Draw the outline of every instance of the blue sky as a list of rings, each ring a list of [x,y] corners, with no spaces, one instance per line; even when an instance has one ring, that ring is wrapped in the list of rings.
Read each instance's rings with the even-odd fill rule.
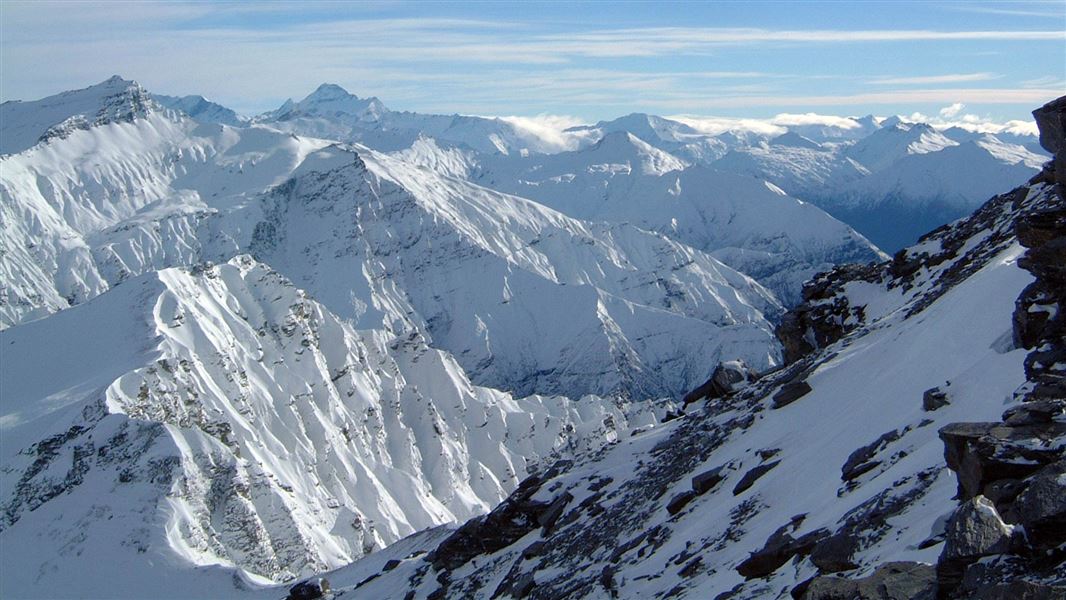
[[[376,95],[393,109],[491,115],[568,115],[588,122],[634,112],[764,118],[781,113],[864,114],[969,114],[982,119],[1026,119],[1032,108],[1066,92],[1066,0],[1050,2],[561,2],[545,3],[471,2],[251,3],[14,2],[0,2],[0,99],[31,99],[98,82],[116,73],[137,80],[154,92],[173,94],[199,93],[248,115],[273,108],[289,97],[301,98],[322,82],[338,83],[359,96]]]

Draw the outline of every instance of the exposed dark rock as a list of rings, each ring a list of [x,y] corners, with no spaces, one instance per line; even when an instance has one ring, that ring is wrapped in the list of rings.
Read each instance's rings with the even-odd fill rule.
[[[1022,534],[1003,521],[993,503],[983,496],[976,496],[963,504],[954,512],[947,525],[945,533],[945,544],[937,564],[937,577],[942,596],[958,587],[967,568],[982,558],[1011,552],[1020,546]]]
[[[853,559],[853,555],[859,550],[859,543],[854,534],[846,531],[841,531],[819,541],[812,550],[810,557],[811,562],[817,567],[821,573],[832,573],[854,569],[859,566]]]
[[[837,576],[819,576],[811,580],[804,593],[799,597],[805,600],[935,600],[937,591],[937,583],[933,567],[914,562],[891,562],[878,567],[870,576],[859,579],[848,579]]]
[[[1022,479],[1036,471],[1042,466],[1057,461],[1063,449],[1055,447],[1054,441],[1066,435],[1066,423],[1053,422],[1045,425],[1026,425],[1013,427],[998,423],[954,423],[942,428],[939,433],[945,445],[945,456],[948,466],[957,473],[959,484],[959,498],[965,501],[981,493],[989,483],[1002,479]]]
[[[330,593],[330,585],[327,579],[318,577],[302,581],[291,587],[289,591],[288,600],[312,600],[325,597]]]
[[[1024,425],[1033,425],[1049,423],[1058,418],[1066,417],[1066,399],[1046,399],[1025,402],[1005,411],[1002,417],[1005,424],[1013,426]]]
[[[537,522],[547,533],[551,530],[573,497],[569,492],[565,492],[552,501],[545,511],[538,515]]]
[[[713,372],[709,380],[686,395],[682,400],[685,405],[704,399],[712,399],[725,397],[741,389],[757,378],[757,373],[741,360],[720,362]]]
[[[977,562],[967,568],[955,597],[978,600],[1066,600],[1066,566],[1059,555],[1057,566],[1048,567],[1037,565],[1026,559],[1014,556],[1001,556]]]
[[[524,598],[530,594],[534,589],[536,585],[535,577],[533,573],[526,573],[513,580],[508,578],[502,581],[491,597],[497,598],[506,594],[514,598]]]
[[[827,272],[820,273],[804,284],[802,294],[803,302],[789,311],[775,330],[775,335],[782,344],[786,364],[790,364],[815,350],[828,346],[859,326],[865,318],[864,307],[851,307],[846,297],[842,293],[845,284],[852,281],[864,281],[873,282],[882,280],[883,274],[881,265],[850,264],[837,266]]]
[[[781,408],[793,402],[811,392],[813,388],[805,381],[795,381],[786,384],[773,396],[772,403],[773,408]]]
[[[697,494],[702,494],[715,488],[719,483],[725,479],[725,467],[721,466],[701,473],[692,478],[691,482],[692,490]]]
[[[1055,156],[1053,170],[1058,177],[1060,184],[1066,171],[1066,95],[1052,101],[1033,111],[1033,115],[1040,132],[1040,144]]]
[[[394,569],[400,565],[401,561],[397,559],[390,559],[383,565],[382,570],[384,572],[390,571]]]
[[[757,480],[778,465],[781,461],[773,461],[773,462],[762,464],[750,469],[741,479],[733,490],[733,495],[736,496],[750,488]]]
[[[698,495],[694,490],[686,490],[679,493],[672,498],[667,505],[667,510],[670,515],[676,515],[693,499]]]
[[[878,466],[879,461],[872,461],[873,457],[887,446],[901,437],[901,433],[896,429],[883,434],[875,441],[854,451],[845,462],[841,469],[842,473],[841,477],[842,481],[850,481]]]
[[[999,508],[1010,504],[1026,486],[1026,482],[1018,479],[1002,479],[993,482],[984,487],[983,495]]]
[[[539,540],[532,543],[523,550],[521,555],[523,559],[527,559],[536,557],[542,554],[547,546],[547,542]]]
[[[686,564],[682,569],[677,572],[679,576],[687,578],[691,577],[698,573],[702,564],[702,557],[697,556]]]
[[[1042,468],[1028,479],[1025,489],[1018,494],[1014,504],[1014,510],[1027,533],[1029,543],[1039,550],[1055,548],[1066,543],[1066,459]]]
[[[1015,534],[1012,527],[1003,522],[992,502],[983,496],[976,496],[959,507],[948,522],[946,530],[946,542],[941,556],[942,560],[949,559],[974,559],[985,556],[1005,553],[1011,550]]]
[[[816,530],[795,539],[790,533],[797,525],[795,521],[780,528],[769,537],[762,548],[754,552],[736,567],[738,573],[748,579],[768,576],[794,557],[808,555],[818,542],[826,537],[829,532],[823,529]]]
[[[923,410],[929,412],[934,411],[950,404],[949,398],[947,393],[938,387],[934,387],[924,392],[922,402]]]
[[[424,558],[439,571],[451,571],[461,566],[477,555],[494,552],[511,544],[538,527],[553,524],[561,513],[560,504],[564,507],[572,497],[566,491],[549,504],[531,499],[539,490],[543,482],[570,465],[570,461],[558,461],[543,477],[533,476],[523,481],[516,491],[487,515],[470,520],[453,533]],[[548,511],[555,512],[553,520]]]

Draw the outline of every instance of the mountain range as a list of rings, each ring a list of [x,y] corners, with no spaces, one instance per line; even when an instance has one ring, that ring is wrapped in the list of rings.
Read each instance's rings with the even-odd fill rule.
[[[1062,193],[1035,137],[1007,131],[992,133],[870,117],[769,135],[743,130],[709,133],[681,120],[639,114],[548,134],[514,119],[398,112],[332,85],[249,118],[198,96],[162,96],[115,76],[100,84],[38,100],[0,104],[0,360],[3,546],[27,548],[18,558],[5,551],[1,596],[279,596],[274,585],[330,570],[339,595],[382,597],[649,597],[760,597],[830,571],[870,572],[886,560],[938,563],[954,492],[937,430],[963,419],[993,419],[1035,382],[1015,303],[1021,294],[1038,314],[1059,292],[1022,292],[1044,269],[1043,238],[1015,232],[1034,215],[1058,209]],[[805,556],[828,540],[848,545],[834,571]],[[1063,136],[1044,125],[1043,152],[1056,153]],[[947,406],[922,407],[929,393]],[[788,553],[799,539],[812,547]]]

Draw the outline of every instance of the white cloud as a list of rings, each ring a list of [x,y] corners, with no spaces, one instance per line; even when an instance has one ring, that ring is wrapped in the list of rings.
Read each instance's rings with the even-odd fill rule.
[[[957,102],[950,105],[940,109],[939,114],[941,117],[948,118],[954,117],[960,113],[965,107],[965,104]]]
[[[511,124],[532,138],[551,145],[556,151],[571,150],[576,149],[580,144],[580,135],[564,132],[568,128],[584,124],[582,120],[572,116],[560,115],[541,114],[533,117],[513,116],[504,116],[496,117]]]
[[[728,132],[747,132],[767,136],[775,136],[783,134],[788,130],[784,127],[773,123],[769,120],[688,115],[675,115],[668,118],[681,122],[703,133],[711,135],[718,135]]]
[[[921,85],[955,83],[961,83],[992,80],[1003,76],[991,73],[971,73],[969,74],[949,74],[933,76],[904,77],[882,78],[871,80],[869,83],[876,85]]]
[[[799,114],[781,113],[770,120],[774,125],[789,126],[822,125],[836,127],[844,129],[854,129],[862,126],[850,117],[843,117],[810,113]]]

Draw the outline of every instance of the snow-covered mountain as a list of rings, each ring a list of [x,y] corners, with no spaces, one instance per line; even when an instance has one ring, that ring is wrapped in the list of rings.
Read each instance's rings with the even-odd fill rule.
[[[909,220],[943,203],[964,211],[969,195],[1039,168],[1041,158],[1012,134],[970,136],[893,119],[863,118],[820,123],[801,116],[785,132],[708,131],[675,120],[641,114],[547,135],[516,120],[400,113],[327,84],[303,100],[246,121],[199,97],[155,97],[135,83],[115,77],[96,86],[0,109],[0,597],[281,597],[295,579],[330,570],[338,598],[571,597],[851,598],[867,587],[900,597],[960,596],[986,587],[1003,597],[1059,592],[1063,571],[1064,356],[1066,99],[1041,110],[1042,144],[1058,157],[1025,186],[997,197],[888,259],[853,229],[772,181],[854,190],[838,204],[869,213],[899,205]]]
[[[486,153],[554,152],[562,149],[567,144],[540,135],[535,131],[503,119],[461,115],[437,115],[392,111],[376,98],[360,98],[333,84],[324,84],[298,103],[290,100],[277,109],[254,118],[254,122],[296,134],[347,142],[358,142],[383,151],[395,151],[410,147],[421,135]]]
[[[341,594],[386,598],[598,597],[793,598],[816,600],[844,598],[1061,598],[1066,591],[1063,537],[1066,376],[1063,366],[1061,263],[1066,240],[1066,201],[1062,194],[1060,161],[1031,184],[991,199],[971,216],[929,234],[889,262],[841,267],[812,280],[804,289],[805,303],[790,313],[779,333],[792,363],[745,386],[745,377],[731,378],[737,388],[704,386],[683,418],[575,461],[561,461],[543,476],[530,478],[489,515],[468,522],[451,533],[414,538],[399,552],[361,561],[330,575]],[[1048,146],[1066,155],[1066,97],[1047,108]]]
[[[848,144],[822,144],[790,138],[787,144],[776,138],[768,143],[734,149],[711,165],[715,168],[765,179],[774,183],[791,194],[815,204],[852,226],[880,247],[892,252],[909,244],[926,231],[964,216],[995,192],[1024,181],[1036,173],[1046,158],[1017,143],[1008,143],[990,134],[971,134],[959,129],[941,132],[926,124],[905,122],[895,118],[884,121],[876,131]]]
[[[5,548],[22,547],[19,570],[6,550],[2,595],[88,596],[145,596],[147,577],[196,579],[198,566],[238,567],[259,581],[280,580],[340,566],[417,531],[484,513],[504,497],[534,468],[626,436],[632,427],[656,422],[654,412],[594,397],[574,401],[559,397],[518,397],[470,384],[457,362],[416,335],[398,339],[379,331],[358,331],[269,268],[245,255],[214,267],[161,270],[131,279],[108,293],[51,317],[0,332],[3,354],[0,381],[3,391],[2,543]],[[187,588],[182,584],[169,592],[180,597]],[[130,567],[143,575],[127,579]]]
[[[526,197],[580,219],[634,224],[708,253],[732,267],[757,279],[787,304],[798,302],[801,283],[817,272],[836,264],[877,259],[881,254],[859,234],[816,207],[787,196],[779,188],[760,179],[736,175],[699,165],[687,166],[677,158],[641,140],[633,134],[621,131],[607,134],[589,148],[556,154],[482,159],[467,174],[477,183]]]
[[[628,225],[577,221],[536,203],[504,194],[361,147],[341,147],[260,127],[238,128],[196,122],[182,114],[154,109],[128,122],[108,123],[43,143],[5,160],[0,185],[5,230],[3,319],[6,325],[37,318],[94,297],[130,277],[161,268],[224,261],[237,254],[252,251],[342,317],[362,327],[425,335],[432,345],[452,352],[476,383],[527,393],[621,393],[640,398],[680,394],[709,375],[706,357],[741,357],[763,368],[777,363],[770,323],[781,307],[769,291],[708,255]]]
[[[259,116],[255,121],[269,127],[315,137],[360,143],[387,152],[417,154],[426,137],[450,154],[463,153],[462,163],[448,162],[453,175],[462,176],[487,171],[495,177],[478,182],[499,181],[501,191],[516,192],[515,171],[542,161],[556,165],[585,150],[595,153],[602,143],[614,148],[627,134],[685,166],[700,165],[769,181],[794,197],[812,202],[852,226],[884,249],[895,252],[931,226],[938,226],[966,214],[995,192],[1019,183],[1034,174],[1045,157],[1034,136],[1006,129],[990,141],[988,132],[954,126],[940,129],[899,117],[835,118],[821,121],[798,115],[782,117],[784,125],[762,130],[742,126],[701,128],[697,119],[689,122],[640,113],[567,129],[550,136],[512,121],[479,117],[431,115],[391,111],[375,98],[360,98],[335,85],[325,84],[299,103],[290,101],[278,109]],[[945,174],[951,159],[938,156],[940,151],[971,141],[979,145],[972,166],[950,178]],[[423,154],[420,159],[440,161],[440,153]],[[584,162],[580,159],[565,172],[572,172]],[[500,173],[499,163],[511,164]],[[485,171],[470,167],[481,163]]]
[[[157,102],[165,107],[180,111],[198,121],[206,123],[218,123],[236,127],[247,124],[248,119],[242,117],[231,109],[207,99],[200,95],[172,96],[153,94],[152,98]]]
[[[147,92],[134,82],[125,80],[118,76],[113,76],[102,83],[79,90],[70,91],[35,101],[7,101],[0,105],[0,155],[14,154],[51,139],[63,139],[80,130],[87,130],[93,127],[115,123],[131,122],[148,114],[159,107]]]

